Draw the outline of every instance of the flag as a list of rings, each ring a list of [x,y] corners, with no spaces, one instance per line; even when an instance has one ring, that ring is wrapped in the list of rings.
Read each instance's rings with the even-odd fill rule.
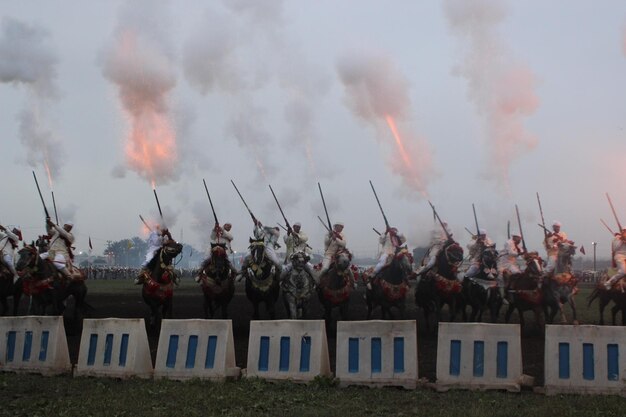
[[[580,252],[584,255],[586,255],[586,252],[584,248],[584,245],[580,247]]]

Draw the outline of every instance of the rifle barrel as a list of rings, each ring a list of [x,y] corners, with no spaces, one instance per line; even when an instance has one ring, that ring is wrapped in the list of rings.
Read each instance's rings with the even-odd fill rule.
[[[623,230],[620,222],[618,218],[614,207],[610,197],[608,193],[606,193],[606,196],[610,205],[612,211],[619,229],[618,231],[620,232]]]
[[[46,218],[50,218],[50,216],[44,201],[38,182],[36,175],[34,171],[32,171],[33,175],[36,185],[42,204],[45,212]]]
[[[519,210],[517,205],[515,205],[516,212],[518,223],[519,230],[521,239],[522,241],[522,245],[524,252],[527,252],[526,243],[525,245],[525,240],[522,228],[521,219],[519,214]]]
[[[59,225],[59,221],[58,216],[55,199],[54,193],[55,192],[51,191],[52,199],[53,203],[53,207],[55,215],[56,224]]]
[[[320,221],[326,230],[329,232],[332,230],[330,229],[329,229],[320,216],[317,216],[317,217]]]
[[[539,193],[537,192],[536,194],[539,208],[541,217],[542,225],[542,226],[544,230],[544,238],[548,233],[548,231],[546,227],[545,228],[545,223],[544,216],[540,199]]]
[[[332,229],[332,224],[329,217],[328,211],[326,205],[325,200],[321,187],[320,183],[318,181],[318,187],[321,197],[328,224],[328,227],[329,233]]]
[[[203,181],[206,193],[209,200],[212,212],[214,216],[215,223],[218,224],[219,224],[218,219],[215,212],[211,197],[206,184],[206,182],[203,178]]]
[[[287,231],[288,230],[292,229],[286,217],[278,200],[273,190],[270,184],[269,187],[274,198],[287,227]]]
[[[252,212],[248,206],[245,200],[240,192],[232,179],[231,178],[231,182],[236,191],[243,203],[246,208],[254,221],[256,221],[256,219]]]
[[[432,202],[428,201],[429,205],[430,205],[436,219],[437,219],[445,233],[448,240],[451,240],[451,236],[441,219],[438,214]]]
[[[369,182],[378,204],[384,220],[386,228],[389,229],[389,223],[387,219],[379,199],[375,189],[371,180]]]
[[[480,230],[478,222],[477,217],[476,211],[474,203],[472,203],[473,214],[474,216],[476,228],[476,234],[477,236],[480,234]]]
[[[160,204],[156,190],[156,188],[153,188],[153,190],[157,205],[158,209],[161,219],[162,220],[163,220],[163,216]]]
[[[613,236],[615,234],[608,225],[603,219],[600,219],[600,220],[602,223]]]

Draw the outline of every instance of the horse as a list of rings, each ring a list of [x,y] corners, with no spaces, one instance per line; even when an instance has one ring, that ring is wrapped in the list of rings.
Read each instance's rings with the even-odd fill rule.
[[[229,261],[227,252],[224,244],[211,244],[211,249],[212,255],[210,260],[205,260],[203,263],[196,280],[200,282],[204,297],[204,302],[203,306],[205,319],[213,318],[216,309],[221,309],[223,319],[228,318],[228,306],[234,295],[235,289],[234,281],[237,272]]]
[[[4,264],[0,262],[0,302],[2,309],[0,315],[5,316],[9,312],[7,297],[13,297],[13,304],[12,315],[16,316],[18,311],[19,303],[23,292],[22,285],[22,278],[20,277],[14,283],[14,278],[13,274]]]
[[[16,270],[21,278],[23,293],[32,297],[32,313],[38,315],[44,315],[49,312],[53,315],[62,315],[65,309],[64,302],[71,295],[74,299],[74,310],[72,318],[77,321],[79,312],[84,314],[93,308],[86,303],[87,288],[85,284],[86,275],[78,268],[71,268],[73,278],[69,280],[57,270],[50,259],[42,259],[39,255],[37,248],[33,245],[26,245],[18,251],[18,260],[16,264]]]
[[[254,310],[253,315],[253,319],[259,319],[259,304],[264,303],[267,311],[271,319],[275,319],[275,305],[279,296],[279,269],[265,256],[265,245],[263,239],[250,239],[250,253],[244,262],[241,273],[245,280],[245,288],[247,297],[253,305]]]
[[[599,301],[600,325],[604,325],[604,309],[611,301],[615,302],[611,310],[612,316],[612,324],[616,326],[616,318],[617,312],[621,310],[622,314],[622,325],[626,325],[626,280],[622,279],[615,283],[609,291],[605,288],[604,284],[609,278],[609,274],[605,273],[599,280],[597,285],[588,298],[588,307],[597,297]]]
[[[318,296],[320,303],[324,309],[324,313],[323,317],[327,324],[327,329],[332,317],[332,310],[338,307],[340,316],[342,320],[348,320],[348,312],[350,295],[356,282],[355,271],[358,277],[358,271],[354,265],[351,265],[352,255],[348,250],[342,250],[335,254],[327,271],[319,277],[319,284],[317,288]]]
[[[462,283],[464,299],[467,304],[471,307],[471,312],[469,317],[469,321],[482,321],[482,315],[484,310],[488,309],[490,313],[491,322],[496,322],[503,302],[496,279],[498,274],[497,264],[498,258],[498,253],[493,245],[484,249],[480,257],[481,268],[477,276],[465,278]]]
[[[530,252],[523,255],[526,262],[526,268],[523,272],[504,275],[506,295],[509,301],[509,305],[505,315],[505,322],[508,323],[513,311],[517,309],[521,328],[524,328],[524,312],[530,310],[534,312],[538,325],[542,331],[545,325],[544,313],[544,293],[542,290],[543,261],[537,252]]]
[[[380,306],[382,313],[382,319],[393,318],[391,312],[391,308],[394,307],[399,311],[400,318],[404,320],[405,312],[405,299],[409,289],[408,279],[412,276],[412,271],[413,257],[405,246],[395,248],[397,249],[390,263],[381,269],[379,273],[370,280],[370,284],[367,286],[365,298],[367,306],[367,320],[371,319],[372,312],[375,307]]]
[[[153,329],[159,329],[161,318],[172,318],[173,285],[178,283],[179,279],[176,274],[172,262],[181,252],[183,247],[182,244],[170,239],[162,247],[158,249],[153,258],[146,266],[147,271],[143,274],[142,297],[150,309],[149,326]]]
[[[575,254],[577,247],[570,243],[561,241],[558,245],[557,263],[553,274],[549,274],[544,277],[543,289],[545,297],[545,309],[546,319],[548,323],[552,323],[558,310],[561,314],[562,323],[568,323],[562,306],[568,302],[572,310],[573,319],[573,323],[577,325],[576,310],[574,296],[578,293],[577,280],[572,273],[572,258]]]
[[[309,300],[315,289],[315,283],[314,278],[307,270],[306,266],[310,258],[305,252],[296,252],[290,256],[291,266],[284,268],[280,278],[283,300],[289,319],[304,319],[306,313]]]
[[[415,291],[415,301],[417,306],[422,308],[424,313],[427,329],[430,325],[429,318],[431,312],[435,313],[437,322],[441,321],[443,306],[447,304],[449,308],[450,317],[450,321],[454,321],[457,311],[457,305],[461,304],[463,300],[462,295],[462,284],[457,278],[458,269],[463,260],[463,248],[456,242],[450,239],[446,241],[441,250],[437,253],[434,267],[431,269],[422,273],[422,277],[419,281]]]

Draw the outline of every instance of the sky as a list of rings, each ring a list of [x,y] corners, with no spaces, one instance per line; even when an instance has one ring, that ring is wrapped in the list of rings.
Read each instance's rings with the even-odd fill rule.
[[[77,250],[86,251],[90,237],[96,254],[103,252],[107,242],[147,233],[138,215],[152,223],[160,219],[152,188],[157,190],[166,223],[175,238],[199,248],[206,248],[213,218],[202,180],[206,181],[220,223],[233,223],[233,249],[244,252],[254,224],[230,182],[234,180],[255,216],[268,226],[283,221],[268,186],[272,186],[290,223],[300,222],[316,252],[323,248],[324,229],[316,216],[325,217],[317,185],[322,187],[332,222],[344,222],[348,247],[360,256],[375,256],[378,246],[373,228],[384,229],[384,222],[368,181],[374,185],[389,222],[407,236],[409,247],[425,246],[434,224],[430,200],[461,242],[466,244],[475,225],[471,204],[475,205],[479,224],[501,248],[506,238],[508,220],[517,231],[516,204],[528,249],[540,249],[543,235],[536,194],[540,194],[546,225],[560,220],[566,233],[592,257],[592,242],[597,242],[598,258],[609,257],[611,236],[599,219],[617,228],[605,194],[609,192],[621,221],[626,222],[626,131],[626,4],[622,1],[414,1],[322,0],[310,2],[292,0],[130,1],[87,2],[77,0],[0,2],[0,143],[2,190],[0,225],[21,227],[28,241],[44,231],[44,214],[31,171],[36,172],[48,209],[52,211],[52,190],[61,221],[74,221]]]

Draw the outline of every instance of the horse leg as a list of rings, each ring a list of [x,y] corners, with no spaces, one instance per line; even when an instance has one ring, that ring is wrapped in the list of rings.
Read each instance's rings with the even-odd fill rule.
[[[203,305],[204,317],[205,319],[209,319],[209,307],[210,303],[207,296],[205,294],[204,296]],[[212,317],[212,314],[211,315]]]
[[[576,312],[576,307],[574,297],[571,293],[568,297],[569,303],[571,307],[572,311],[573,319],[573,324],[575,325],[579,324],[578,323]]]
[[[370,297],[366,296],[367,312],[366,320],[371,320],[372,312],[373,308],[373,304]]]
[[[505,323],[509,323],[512,313],[515,308],[513,302],[509,303],[507,310],[505,314]],[[522,323],[521,318],[521,312],[520,315],[520,324]],[[522,328],[524,327],[522,326],[521,326]]]
[[[266,309],[268,312],[271,320],[274,320],[275,318],[275,303],[272,301],[274,300],[266,300]]]
[[[616,317],[617,313],[620,309],[620,307],[616,304],[611,308],[612,318],[612,325],[615,326],[617,325],[616,321]],[[603,322],[600,323],[603,324]]]
[[[259,302],[257,301],[253,301],[253,310],[254,308],[253,315],[253,319],[258,320],[259,318]]]

